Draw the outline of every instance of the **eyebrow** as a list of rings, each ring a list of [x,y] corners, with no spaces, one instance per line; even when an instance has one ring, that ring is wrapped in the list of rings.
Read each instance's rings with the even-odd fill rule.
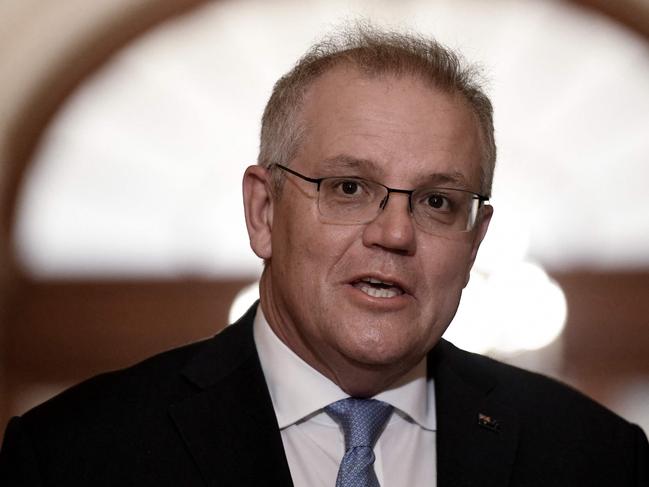
[[[352,170],[372,172],[383,172],[377,164],[370,159],[360,158],[344,154],[340,154],[326,159],[322,162],[326,163],[325,170],[331,169],[335,171],[347,169]]]
[[[369,173],[378,174],[379,177],[383,176],[384,172],[382,168],[374,161],[370,159],[356,157],[345,154],[341,154],[326,159],[323,161],[325,165],[324,170],[331,173],[332,176],[342,175],[338,171],[350,170],[367,174]],[[463,188],[468,188],[468,183],[466,178],[459,170],[446,173],[434,173],[420,178],[425,184],[438,185],[444,185],[446,184]]]
[[[433,174],[427,178],[424,178],[432,184],[450,184],[455,186],[468,187],[467,181],[464,175],[457,171],[449,173],[437,173]]]

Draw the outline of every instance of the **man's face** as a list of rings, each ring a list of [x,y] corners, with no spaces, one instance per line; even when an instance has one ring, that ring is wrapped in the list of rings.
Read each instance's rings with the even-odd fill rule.
[[[472,264],[491,215],[489,208],[481,210],[481,218],[473,231],[442,237],[423,232],[410,217],[406,195],[392,193],[385,209],[369,224],[333,224],[323,222],[318,210],[316,186],[288,173],[280,196],[267,202],[267,245],[260,245],[250,232],[254,250],[268,261],[261,292],[263,310],[277,335],[309,364],[345,388],[355,371],[384,371],[391,381],[412,368],[434,346],[454,316]],[[368,78],[353,69],[336,68],[316,81],[308,91],[304,106],[305,137],[297,156],[287,165],[308,177],[361,176],[394,188],[411,189],[427,185],[454,186],[479,193],[482,147],[476,118],[462,97],[449,95],[424,84],[419,78],[385,76]],[[369,278],[393,285],[390,297],[376,297],[367,293]]]

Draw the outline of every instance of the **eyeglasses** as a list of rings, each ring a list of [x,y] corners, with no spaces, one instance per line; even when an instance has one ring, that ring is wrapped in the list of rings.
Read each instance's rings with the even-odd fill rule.
[[[338,224],[365,224],[373,221],[386,206],[391,193],[408,194],[410,212],[416,224],[425,232],[435,234],[446,234],[456,232],[467,232],[474,228],[480,208],[488,201],[488,197],[467,190],[441,187],[424,187],[412,190],[394,189],[377,182],[354,176],[311,178],[280,164],[275,164],[270,168],[277,167],[306,181],[317,185],[317,205],[324,222]]]

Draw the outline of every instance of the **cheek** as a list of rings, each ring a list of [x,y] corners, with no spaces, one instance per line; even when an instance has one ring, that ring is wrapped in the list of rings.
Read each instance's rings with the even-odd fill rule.
[[[452,242],[439,240],[437,245],[433,245],[427,249],[426,256],[420,263],[421,275],[423,282],[423,300],[421,304],[424,315],[437,317],[440,323],[451,319],[457,309],[462,291],[465,286],[466,280],[470,265],[471,247],[470,242],[458,241]]]
[[[275,264],[275,271],[281,274],[286,283],[290,282],[294,284],[294,291],[308,298],[323,288],[325,282],[335,273],[349,248],[358,238],[354,227],[323,224],[318,221],[317,215],[310,215],[306,218],[278,221],[273,233],[273,260]]]
[[[425,278],[439,282],[451,282],[456,279],[463,280],[464,276],[470,265],[472,245],[470,239],[454,240],[440,238],[420,247],[421,251],[421,268],[425,275]]]

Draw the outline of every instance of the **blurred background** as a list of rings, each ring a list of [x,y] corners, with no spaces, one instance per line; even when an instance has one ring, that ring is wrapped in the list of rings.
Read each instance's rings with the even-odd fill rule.
[[[248,247],[240,193],[242,171],[256,160],[260,116],[273,84],[315,40],[346,20],[364,18],[380,25],[432,35],[482,66],[486,89],[494,101],[499,155],[492,201],[496,214],[457,315],[446,336],[459,346],[554,376],[649,430],[649,204],[646,196],[649,179],[649,0],[448,0],[444,1],[278,0],[203,1],[199,0],[4,0],[0,5],[0,369],[0,424],[71,385],[101,371],[127,366],[157,352],[214,334],[253,302],[261,264]]]

